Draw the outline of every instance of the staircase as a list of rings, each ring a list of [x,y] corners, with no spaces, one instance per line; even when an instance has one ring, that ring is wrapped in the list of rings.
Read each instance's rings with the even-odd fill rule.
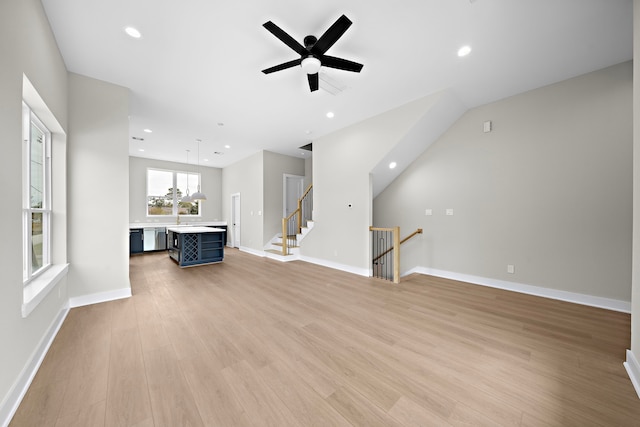
[[[313,227],[314,223],[312,219],[313,207],[313,201],[312,184],[306,190],[298,201],[296,210],[287,217],[282,219],[282,232],[274,237],[265,247],[264,252],[267,257],[281,261],[288,261],[295,260],[300,258],[300,243]]]
[[[301,227],[301,232],[294,236],[292,235],[288,236],[288,254],[283,255],[283,248],[282,235],[281,233],[274,237],[265,248],[265,256],[269,258],[284,262],[286,262],[300,259],[300,243],[313,227],[315,222],[308,220],[306,226]]]

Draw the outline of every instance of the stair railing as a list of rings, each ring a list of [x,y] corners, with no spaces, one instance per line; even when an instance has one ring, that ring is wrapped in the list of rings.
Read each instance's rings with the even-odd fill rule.
[[[312,185],[311,183],[297,202],[297,209],[292,212],[288,217],[282,219],[282,255],[290,255],[290,248],[295,246],[297,241],[297,234],[300,234],[302,227],[307,225],[308,221],[312,220],[313,204],[313,196]]]
[[[372,254],[373,276],[398,283],[400,278],[400,245],[418,234],[422,234],[423,230],[419,228],[404,239],[400,240],[400,227],[386,228],[370,227],[369,229],[373,232],[372,245]]]
[[[308,221],[312,220],[313,206],[313,186],[311,183],[298,201],[298,233],[301,233],[301,228],[307,226]]]
[[[297,224],[299,213],[297,209],[287,217],[282,219],[282,255],[285,256],[290,254],[290,248],[296,245]]]

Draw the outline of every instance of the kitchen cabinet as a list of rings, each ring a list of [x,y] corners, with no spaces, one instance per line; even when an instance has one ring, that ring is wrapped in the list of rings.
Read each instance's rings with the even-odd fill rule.
[[[224,258],[224,249],[223,234],[226,231],[220,228],[200,227],[177,227],[173,228],[168,228],[168,251],[170,258],[177,262],[180,267],[184,267],[222,262]]]
[[[224,244],[226,247],[227,239],[227,226],[225,225],[216,225],[212,226],[206,226],[209,227],[221,229],[223,230],[222,237],[223,246]]]
[[[140,228],[136,229],[129,229],[130,243],[130,255],[135,254],[142,253],[144,249],[143,234],[143,229]]]

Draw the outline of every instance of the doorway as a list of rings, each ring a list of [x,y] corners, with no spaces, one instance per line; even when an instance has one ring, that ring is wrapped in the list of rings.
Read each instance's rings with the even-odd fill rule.
[[[240,248],[241,241],[240,240],[241,232],[240,234],[241,227],[240,204],[240,193],[236,193],[231,195],[231,228],[230,232],[231,240],[231,247]]]
[[[298,201],[302,196],[304,189],[304,176],[285,174],[283,176],[283,218],[287,217],[298,208]]]

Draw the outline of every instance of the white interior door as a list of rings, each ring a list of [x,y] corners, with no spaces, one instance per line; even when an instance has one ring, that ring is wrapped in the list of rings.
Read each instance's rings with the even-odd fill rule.
[[[241,234],[240,232],[241,228],[240,219],[240,194],[236,193],[231,196],[231,234],[231,246],[236,248],[240,248],[240,238]]]
[[[284,174],[283,206],[283,217],[287,217],[297,209],[297,202],[302,196],[304,189],[304,177],[295,175]]]

